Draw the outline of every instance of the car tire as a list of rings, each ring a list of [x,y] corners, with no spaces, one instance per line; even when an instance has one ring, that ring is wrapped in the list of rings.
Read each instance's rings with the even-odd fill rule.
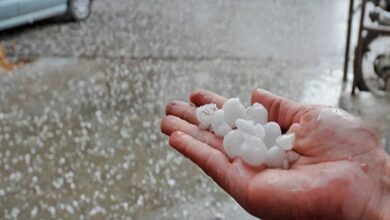
[[[91,12],[92,0],[69,0],[68,3],[68,14],[73,21],[81,21],[85,20],[90,16]]]

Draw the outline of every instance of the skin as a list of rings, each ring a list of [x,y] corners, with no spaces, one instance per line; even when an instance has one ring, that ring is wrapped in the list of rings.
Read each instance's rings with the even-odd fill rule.
[[[258,89],[253,91],[251,98],[251,103],[260,102],[269,112],[269,121],[276,121],[288,133],[293,132],[297,135],[293,150],[290,154],[296,154],[295,158],[291,161],[289,170],[247,166],[240,158],[230,160],[224,152],[221,138],[206,130],[199,129],[195,113],[196,107],[214,102],[220,109],[226,98],[206,90],[199,90],[192,93],[190,97],[190,103],[173,100],[166,106],[166,114],[161,123],[161,131],[169,136],[169,142],[172,147],[195,163],[246,210],[253,215],[265,219],[390,219],[390,158],[381,146],[372,129],[368,127],[359,119],[339,109],[325,106],[302,105],[262,90]]]

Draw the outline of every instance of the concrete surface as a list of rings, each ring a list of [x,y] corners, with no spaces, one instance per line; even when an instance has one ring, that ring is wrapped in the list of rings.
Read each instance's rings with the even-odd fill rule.
[[[8,75],[0,74],[0,197],[0,217],[7,219],[253,219],[245,211],[193,164],[168,147],[167,138],[160,134],[159,125],[167,101],[174,98],[186,100],[189,93],[196,88],[211,89],[226,96],[238,96],[247,104],[252,88],[261,87],[301,102],[337,105],[341,87],[341,74],[347,1],[343,0],[246,1],[116,0],[112,1],[96,1],[91,19],[83,23],[69,23],[54,19],[0,33],[0,41],[14,59],[31,59],[36,61]]]
[[[151,0],[143,1],[129,0],[99,1],[94,3],[93,13],[87,22],[79,23],[66,23],[59,19],[46,21],[5,32],[0,34],[0,38],[8,53],[17,56],[37,57],[46,56],[78,56],[94,58],[98,56],[109,58],[128,58],[201,59],[217,58],[230,59],[254,59],[297,60],[304,61],[334,63],[342,62],[342,55],[344,46],[347,0],[322,0],[316,1],[302,0],[286,1],[282,0],[266,1],[249,0],[244,2],[235,1],[187,0]]]

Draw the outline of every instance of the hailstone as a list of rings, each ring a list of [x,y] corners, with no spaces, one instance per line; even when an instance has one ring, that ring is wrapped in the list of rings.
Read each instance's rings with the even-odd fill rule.
[[[233,128],[236,127],[236,120],[241,118],[245,118],[245,108],[241,103],[238,98],[232,98],[230,99],[229,99],[224,103],[223,108],[222,108],[225,114],[224,117],[225,117],[225,121]]]
[[[293,162],[299,159],[299,154],[292,150],[288,150],[287,152],[286,150],[286,157],[289,162]]]
[[[217,110],[214,114],[211,119],[211,125],[212,129],[216,135],[223,137],[224,136],[232,129],[224,120],[224,111],[222,110]]]
[[[211,123],[211,119],[214,113],[218,110],[216,104],[208,104],[201,106],[196,109],[196,117],[198,120],[200,124],[199,123],[199,127],[203,129],[207,129],[210,127]]]
[[[262,124],[264,125],[268,120],[268,112],[264,107],[264,106],[259,103],[254,103],[254,104],[246,109],[246,113],[247,119],[252,121],[256,124]]]
[[[239,130],[246,134],[251,136],[255,136],[259,138],[263,139],[265,135],[265,131],[262,125],[260,124],[254,124],[253,121],[250,121],[242,119],[238,119],[236,122],[237,128]]]
[[[289,134],[287,134],[280,136],[277,138],[276,139],[276,144],[280,147],[285,150],[291,150],[293,147],[295,139],[295,134],[293,133]]]
[[[268,113],[264,106],[259,103],[255,103],[246,109],[240,102],[238,98],[231,98],[226,101],[221,110],[214,104],[210,104],[199,107],[196,111],[196,116],[199,122],[199,127],[212,131],[215,135],[223,137],[223,148],[227,156],[231,159],[237,157],[241,157],[244,162],[252,166],[258,166],[265,164],[271,168],[280,168],[289,169],[289,163],[298,159],[299,155],[292,150],[295,140],[295,133],[282,135],[281,129],[278,123],[274,122],[268,122]]]
[[[249,138],[245,140],[243,144],[241,146],[241,156],[244,161],[250,165],[254,166],[258,166],[262,164],[266,161],[267,154],[267,150],[263,142],[260,138],[253,137],[249,137]]]
[[[289,167],[289,161],[286,159],[284,159],[283,162],[283,169],[288,169]]]
[[[285,151],[281,148],[277,146],[274,146],[269,149],[268,149],[266,161],[268,167],[270,167],[274,168],[281,167],[283,166],[283,162],[286,157],[286,155]]]
[[[265,135],[264,142],[268,148],[269,148],[275,145],[276,143],[276,138],[280,136],[281,134],[281,129],[279,125],[275,122],[269,122],[264,125]]]
[[[243,133],[237,130],[232,130],[224,137],[223,142],[223,146],[225,151],[229,158],[233,159],[235,157],[240,156],[240,147],[243,143],[244,141],[244,137]]]

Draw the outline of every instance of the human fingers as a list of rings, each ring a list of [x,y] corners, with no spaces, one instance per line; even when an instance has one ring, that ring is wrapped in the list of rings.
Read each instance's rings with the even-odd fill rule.
[[[201,106],[207,104],[213,103],[217,105],[218,108],[222,108],[223,105],[226,100],[226,98],[215,93],[207,90],[200,89],[193,92],[190,96],[190,101],[196,105],[197,106]]]
[[[179,131],[183,132],[204,143],[205,143],[222,152],[224,152],[223,148],[222,139],[222,138],[216,136],[212,133],[206,130],[202,129],[182,119],[175,116],[167,116],[165,117],[164,117],[161,123],[161,128],[162,132],[169,136],[174,133],[174,132]]]
[[[263,105],[268,111],[268,120],[277,122],[283,129],[287,130],[293,123],[298,122],[301,116],[306,110],[305,106],[282,97],[273,94],[267,91],[260,89],[255,89],[252,93],[251,100],[252,104],[257,102]]]
[[[193,124],[198,125],[199,123],[196,117],[196,107],[186,102],[176,100],[172,100],[167,104],[166,111],[166,115],[171,115],[176,116]]]
[[[180,131],[175,131],[170,137],[169,142],[172,147],[199,166],[200,168],[225,190],[228,190],[229,186],[229,179],[228,175],[232,166],[229,160],[224,153],[208,145],[185,133]]]

